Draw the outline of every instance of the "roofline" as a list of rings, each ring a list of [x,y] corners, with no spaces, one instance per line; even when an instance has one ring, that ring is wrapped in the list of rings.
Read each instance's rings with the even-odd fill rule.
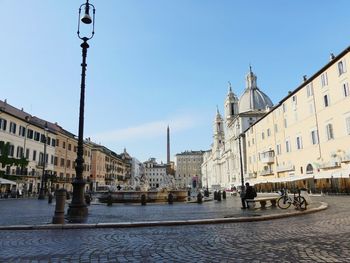
[[[275,105],[258,120],[252,124],[252,125],[242,132],[243,133],[247,132],[251,127],[255,125],[280,106],[289,98],[293,96],[295,94],[300,90],[309,84],[319,76],[327,69],[329,68],[336,63],[339,59],[343,57],[348,53],[350,52],[350,46],[349,46],[345,49],[335,57],[319,70],[309,78],[300,85],[294,90],[291,92],[285,97],[277,104]]]

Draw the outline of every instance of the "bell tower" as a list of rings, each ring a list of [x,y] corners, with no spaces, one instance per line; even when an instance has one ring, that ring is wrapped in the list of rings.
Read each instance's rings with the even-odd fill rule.
[[[217,149],[224,145],[225,136],[224,133],[224,123],[218,108],[217,107],[217,111],[213,126],[214,130],[214,136],[213,134],[214,140],[214,148]]]

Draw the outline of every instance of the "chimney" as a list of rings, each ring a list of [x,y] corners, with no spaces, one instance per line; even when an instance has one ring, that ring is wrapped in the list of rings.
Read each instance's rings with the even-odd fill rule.
[[[330,53],[330,61],[332,61],[335,57],[336,56],[332,53]]]

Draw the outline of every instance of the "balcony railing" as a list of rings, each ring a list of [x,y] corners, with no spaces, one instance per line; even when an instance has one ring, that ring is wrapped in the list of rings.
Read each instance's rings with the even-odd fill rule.
[[[343,156],[341,160],[341,162],[347,163],[345,162],[350,162],[350,154]]]
[[[261,177],[262,176],[272,175],[275,173],[271,170],[263,170],[261,171],[260,172]]]
[[[281,166],[277,166],[276,170],[278,171],[276,172],[294,171],[295,170],[295,166],[293,165],[279,165]]]
[[[339,168],[341,166],[341,162],[339,161],[329,161],[331,162],[326,162],[320,165],[320,169],[330,169]]]
[[[273,150],[271,150],[261,153],[260,154],[260,159],[262,163],[274,163],[274,159],[275,155]]]

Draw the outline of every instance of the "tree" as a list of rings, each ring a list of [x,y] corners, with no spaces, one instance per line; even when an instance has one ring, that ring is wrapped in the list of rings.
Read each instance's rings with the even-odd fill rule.
[[[1,167],[4,168],[7,166],[11,166],[15,165],[16,166],[20,166],[23,168],[27,166],[29,162],[28,161],[23,155],[20,159],[12,158],[14,157],[9,157],[10,149],[10,144],[9,142],[5,143],[4,141],[0,141],[0,159]]]

